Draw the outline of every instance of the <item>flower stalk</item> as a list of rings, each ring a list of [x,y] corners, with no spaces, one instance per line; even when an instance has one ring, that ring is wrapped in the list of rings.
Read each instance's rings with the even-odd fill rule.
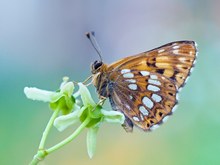
[[[124,115],[122,113],[115,111],[111,111],[103,109],[104,99],[97,103],[93,100],[89,91],[86,86],[82,83],[78,83],[79,89],[78,91],[74,93],[74,85],[72,82],[68,82],[69,78],[65,77],[59,88],[56,92],[43,90],[34,87],[34,88],[25,87],[24,92],[29,99],[46,102],[48,102],[53,113],[42,135],[39,146],[37,154],[35,155],[29,165],[37,165],[41,161],[48,155],[61,148],[72,141],[86,128],[88,129],[87,136],[87,151],[90,158],[92,158],[95,152],[96,148],[96,139],[98,131],[102,122],[116,123],[123,124],[125,119]],[[59,132],[76,123],[81,123],[79,127],[69,136],[62,141],[49,148],[45,148],[46,141],[49,133],[53,126],[57,128]],[[79,96],[81,97],[81,101],[75,98]],[[83,102],[80,104],[78,103]]]
[[[73,140],[82,132],[85,127],[86,129],[86,125],[90,122],[90,118],[87,118],[72,134],[68,137],[59,143],[52,147],[47,150],[48,155],[49,154],[59,149],[65,145],[69,143]]]
[[[51,129],[53,125],[54,121],[58,115],[60,111],[60,109],[58,109],[54,111],[45,129],[42,136],[39,146],[38,150],[39,148],[39,150],[44,149],[46,140],[50,130],[51,130]]]

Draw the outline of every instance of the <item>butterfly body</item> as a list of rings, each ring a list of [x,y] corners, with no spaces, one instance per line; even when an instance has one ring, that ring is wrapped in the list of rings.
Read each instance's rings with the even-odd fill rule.
[[[100,98],[109,98],[111,105],[114,110],[122,112],[126,118],[125,122],[123,125],[126,131],[131,132],[134,125],[145,131],[155,128],[167,118],[173,111],[178,102],[177,97],[178,92],[184,84],[190,73],[191,69],[194,65],[197,52],[195,42],[191,41],[177,41],[162,46],[155,49],[132,56],[127,57],[115,62],[115,63],[108,65],[100,61],[95,61],[92,65],[93,83],[96,88]]]

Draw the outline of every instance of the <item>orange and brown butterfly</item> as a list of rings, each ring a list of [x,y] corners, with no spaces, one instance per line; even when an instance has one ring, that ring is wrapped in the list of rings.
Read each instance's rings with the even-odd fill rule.
[[[97,90],[99,97],[103,99],[109,98],[111,105],[114,110],[122,112],[125,116],[126,120],[123,126],[127,132],[131,132],[134,125],[145,131],[157,128],[162,123],[173,113],[178,102],[178,93],[185,84],[194,66],[197,53],[196,43],[193,41],[175,41],[151,50],[121,59],[109,65],[106,64],[101,61],[95,61],[91,66],[91,70],[93,77],[92,81]],[[92,42],[91,37],[94,37],[94,33],[88,33],[87,36]]]

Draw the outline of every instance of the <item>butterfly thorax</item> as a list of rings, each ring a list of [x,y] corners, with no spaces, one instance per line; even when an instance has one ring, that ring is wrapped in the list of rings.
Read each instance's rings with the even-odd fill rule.
[[[107,64],[105,64],[99,61],[95,61],[91,66],[91,71],[93,75],[93,83],[96,88],[98,93],[99,93],[100,97],[104,97],[105,98],[109,97],[110,93],[110,91],[111,87],[110,89],[112,83],[110,83],[110,79],[108,78],[107,69]]]

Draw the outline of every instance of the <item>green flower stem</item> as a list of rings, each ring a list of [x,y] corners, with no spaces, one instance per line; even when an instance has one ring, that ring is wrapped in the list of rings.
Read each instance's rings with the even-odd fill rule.
[[[46,150],[42,148],[38,150],[38,152],[34,157],[30,164],[31,165],[36,165],[41,161],[49,154],[59,149],[70,142],[78,136],[87,125],[90,121],[92,119],[88,118],[86,119],[85,119],[83,123],[68,137],[59,143],[52,147]],[[50,123],[52,122],[52,125],[55,118],[59,111],[60,110],[56,110],[52,116],[44,132],[46,134],[43,134],[42,139],[45,138],[45,139],[43,142],[41,139],[41,145],[39,146],[44,146],[45,141],[49,131],[51,127]]]
[[[29,165],[36,165],[41,161],[44,159],[47,154],[45,150],[39,150],[35,156],[33,158]]]
[[[60,111],[59,107],[58,109],[55,110],[50,119],[43,133],[39,146],[39,150],[44,149],[45,143],[50,130],[51,130],[51,129],[53,125],[54,121],[58,115]]]
[[[58,109],[55,110],[50,119],[43,133],[39,146],[37,154],[35,155],[30,164],[31,165],[37,165],[40,161],[44,159],[44,158],[47,154],[47,153],[44,149],[45,143],[50,130],[51,130],[51,129],[53,125],[54,121],[58,115],[60,111],[59,107]]]
[[[74,131],[76,132],[74,132],[68,137],[59,143],[52,147],[46,150],[46,153],[49,154],[57,150],[70,142],[78,136],[87,125],[90,121],[91,120],[90,118],[86,118],[82,124]]]

